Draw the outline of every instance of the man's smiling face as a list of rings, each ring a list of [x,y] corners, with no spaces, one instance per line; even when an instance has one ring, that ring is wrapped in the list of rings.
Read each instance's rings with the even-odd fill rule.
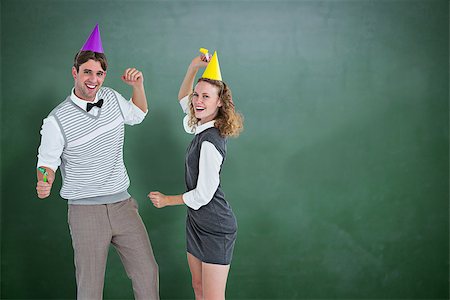
[[[74,80],[75,91],[75,95],[81,99],[88,101],[93,101],[96,94],[101,87],[105,79],[106,75],[106,71],[102,69],[100,62],[91,59],[79,66],[79,72],[77,72],[75,67],[72,68],[72,73]]]

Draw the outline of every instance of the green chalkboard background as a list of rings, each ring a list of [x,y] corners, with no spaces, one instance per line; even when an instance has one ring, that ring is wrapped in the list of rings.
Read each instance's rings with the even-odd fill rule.
[[[193,298],[185,251],[184,231],[185,207],[156,209],[148,202],[147,193],[155,189],[171,194],[184,192],[184,152],[191,138],[181,128],[182,113],[177,103],[177,92],[187,66],[200,47],[218,51],[223,78],[232,88],[237,108],[245,115],[245,131],[240,137],[229,141],[229,156],[223,171],[222,185],[239,221],[239,233],[228,283],[228,299],[414,299],[449,299],[449,1],[356,0],[300,1],[88,1],[1,0],[1,299],[70,299],[76,297],[72,247],[67,222],[67,204],[58,194],[61,181],[59,175],[50,198],[40,201],[35,194],[35,169],[42,119],[68,95],[74,83],[70,73],[73,56],[82,45],[95,24],[99,23],[104,47],[110,66],[105,84],[130,97],[132,90],[119,79],[125,67],[134,66],[143,71],[151,110],[142,124],[127,128],[124,155],[131,181],[130,193],[139,201],[141,214],[148,229],[160,270],[160,292],[163,299]],[[132,299],[131,285],[115,251],[112,247],[106,272],[104,299]]]

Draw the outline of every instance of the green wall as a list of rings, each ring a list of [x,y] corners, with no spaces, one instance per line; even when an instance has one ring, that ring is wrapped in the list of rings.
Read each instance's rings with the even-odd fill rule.
[[[110,66],[105,84],[130,97],[132,92],[119,78],[125,67],[134,66],[143,71],[151,111],[141,126],[127,127],[124,155],[131,181],[130,193],[138,200],[160,269],[161,298],[193,298],[185,252],[184,229],[185,207],[155,209],[146,197],[148,191],[157,190],[171,194],[184,192],[184,153],[191,137],[184,134],[181,124],[182,113],[176,101],[178,89],[188,65],[200,47],[218,51],[223,78],[232,88],[237,108],[245,115],[245,131],[240,137],[229,141],[229,156],[223,171],[222,185],[238,219],[239,233],[228,283],[228,299],[370,299],[449,299],[449,1],[345,1],[45,1],[1,0],[1,299],[54,299],[73,298],[75,294],[73,255],[67,221],[67,205],[59,196],[60,178],[56,182],[52,195],[46,200],[37,199],[35,191],[35,166],[42,119],[68,95],[73,84],[70,72],[73,55],[81,47],[94,25],[98,22]],[[106,272],[105,299],[132,299],[131,285],[116,253],[112,247]]]

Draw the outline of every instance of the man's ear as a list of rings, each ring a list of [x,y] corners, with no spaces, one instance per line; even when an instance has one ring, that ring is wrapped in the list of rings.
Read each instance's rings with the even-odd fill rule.
[[[76,80],[78,72],[77,71],[75,67],[72,67],[72,75],[74,79],[75,80]]]

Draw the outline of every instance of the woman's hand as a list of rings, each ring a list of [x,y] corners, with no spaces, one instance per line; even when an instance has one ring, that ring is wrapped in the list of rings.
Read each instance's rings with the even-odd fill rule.
[[[156,208],[162,208],[168,205],[168,196],[165,195],[157,191],[156,191],[148,193],[148,196]]]
[[[206,56],[204,54],[200,54],[202,55],[195,57],[192,61],[190,65],[190,68],[197,70],[200,68],[203,68],[207,66],[208,65],[208,61]]]
[[[204,68],[208,65],[208,61],[207,57],[203,54],[201,54],[193,59],[190,64],[187,71],[179,90],[178,96],[178,100],[182,99],[186,96],[192,93],[194,84],[194,80],[197,73],[200,68]]]

